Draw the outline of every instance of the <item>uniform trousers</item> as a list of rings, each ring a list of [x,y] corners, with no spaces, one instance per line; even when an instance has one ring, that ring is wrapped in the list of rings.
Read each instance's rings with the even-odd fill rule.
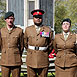
[[[42,68],[34,68],[27,66],[27,77],[47,77],[48,67]]]
[[[76,66],[72,67],[63,67],[55,66],[56,74],[56,76],[54,77],[77,77],[77,67]]]
[[[2,77],[10,77],[11,72],[12,73],[12,77],[20,77],[21,67],[22,66],[1,66]]]

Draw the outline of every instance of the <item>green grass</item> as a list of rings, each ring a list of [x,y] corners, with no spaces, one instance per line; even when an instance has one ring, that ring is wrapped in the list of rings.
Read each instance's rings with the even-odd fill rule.
[[[55,73],[54,72],[52,73],[48,73],[48,77],[55,77]],[[27,73],[22,73],[21,72],[20,77],[27,77]],[[0,72],[0,77],[1,77],[1,73]],[[12,73],[11,76],[9,77],[12,77]]]
[[[54,72],[52,73],[48,73],[48,77],[55,77],[55,73]]]

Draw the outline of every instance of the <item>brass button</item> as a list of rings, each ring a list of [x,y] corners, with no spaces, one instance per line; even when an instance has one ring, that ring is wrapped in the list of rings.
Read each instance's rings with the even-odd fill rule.
[[[38,40],[37,38],[36,40]]]

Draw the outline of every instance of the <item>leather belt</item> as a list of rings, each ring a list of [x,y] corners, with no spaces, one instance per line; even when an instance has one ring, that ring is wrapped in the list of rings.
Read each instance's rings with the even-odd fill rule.
[[[45,50],[49,47],[42,47],[32,46],[28,45],[28,48],[34,50],[42,50],[40,51]]]

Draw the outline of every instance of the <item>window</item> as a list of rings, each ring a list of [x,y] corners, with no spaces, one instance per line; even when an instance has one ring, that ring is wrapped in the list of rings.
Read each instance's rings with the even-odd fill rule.
[[[28,11],[29,15],[29,19],[32,19],[34,17],[31,15],[31,11],[35,8],[35,1],[29,1],[29,13]]]

